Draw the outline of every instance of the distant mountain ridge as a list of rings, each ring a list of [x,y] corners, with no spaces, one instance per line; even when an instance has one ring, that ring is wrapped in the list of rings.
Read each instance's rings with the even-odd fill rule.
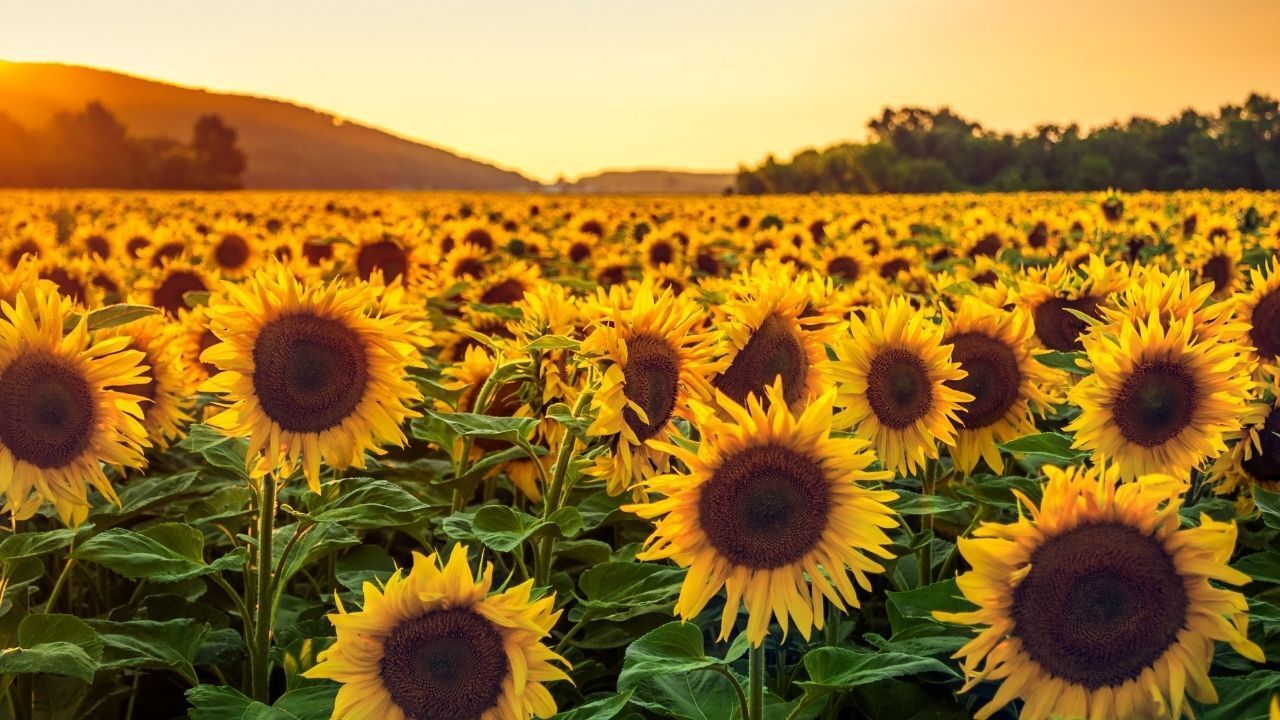
[[[583,177],[572,183],[567,183],[561,186],[564,191],[577,193],[632,193],[719,194],[734,186],[736,175],[731,173],[715,173],[642,169],[638,170],[613,170]]]
[[[505,191],[539,190],[542,185],[520,174],[292,103],[247,95],[212,92],[86,67],[47,63],[13,63],[0,60],[0,111],[29,127],[42,126],[56,112],[79,109],[92,100],[100,101],[136,135],[161,135],[187,141],[197,116],[216,112],[239,133],[239,143],[250,159],[244,178],[246,187],[264,189],[439,189]]]

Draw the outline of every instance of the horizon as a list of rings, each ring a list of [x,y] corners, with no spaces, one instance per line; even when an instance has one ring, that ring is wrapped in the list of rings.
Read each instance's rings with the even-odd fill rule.
[[[543,184],[613,172],[641,171],[733,173],[770,155],[786,159],[805,149],[866,139],[866,123],[886,106],[947,107],[993,131],[1018,133],[1046,123],[1092,128],[1138,116],[1166,119],[1188,108],[1207,113],[1254,92],[1280,96],[1280,74],[1264,70],[1280,66],[1280,45],[1266,41],[1267,28],[1280,25],[1280,4],[1249,0],[1227,0],[1210,10],[1188,0],[1171,2],[1159,16],[1089,0],[1068,10],[1037,1],[1012,10],[981,0],[960,11],[938,0],[844,4],[805,0],[806,10],[775,18],[761,1],[735,5],[739,12],[715,14],[722,0],[707,1],[685,12],[666,2],[646,11],[629,5],[600,9],[578,0],[560,0],[533,14],[509,3],[441,4],[428,8],[400,8],[403,24],[384,17],[349,17],[332,5],[313,9],[313,33],[303,41],[275,32],[298,56],[266,63],[261,56],[281,50],[259,41],[295,18],[276,5],[245,14],[226,7],[208,16],[203,35],[222,42],[193,42],[172,27],[192,20],[149,0],[141,9],[109,12],[85,3],[83,21],[68,29],[41,7],[19,8],[16,21],[0,29],[0,42],[9,60],[84,66],[192,88],[289,102],[523,174]],[[555,44],[569,30],[587,30],[582,45],[598,51],[588,63],[557,65],[576,56]],[[467,60],[415,87],[404,77],[445,57]],[[680,38],[706,41],[706,47],[670,46],[660,57],[625,52]],[[324,42],[360,30],[359,53],[325,52]],[[438,45],[405,49],[393,41],[426,28]],[[444,30],[489,19],[493,37],[477,43],[474,34]],[[952,54],[959,35],[982,31],[998,42],[966,45],[963,55]],[[860,77],[847,70],[887,50],[893,60]],[[1052,85],[1026,81],[1054,66],[1073,68]],[[597,34],[622,28],[614,53],[605,55]],[[999,68],[1005,82],[992,82],[973,67]],[[226,27],[218,18],[257,17],[245,27]],[[716,52],[747,42],[732,64]],[[556,82],[538,92],[521,78]],[[753,38],[774,52],[751,53]],[[508,14],[491,18],[485,12],[503,7]],[[539,73],[550,66],[561,74],[553,78]],[[1090,8],[1111,11],[1091,17]]]

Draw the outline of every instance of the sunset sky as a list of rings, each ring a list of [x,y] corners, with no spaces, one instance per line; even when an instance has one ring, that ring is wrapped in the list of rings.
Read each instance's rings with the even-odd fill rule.
[[[187,85],[289,99],[549,180],[612,168],[653,167],[731,171],[741,162],[755,163],[770,151],[785,158],[801,148],[860,138],[867,120],[887,104],[947,105],[996,129],[1024,129],[1048,120],[1096,125],[1136,113],[1164,117],[1188,106],[1208,111],[1255,90],[1280,95],[1280,3],[1275,0],[1047,0],[588,0],[435,0],[429,1],[227,0],[211,3],[161,1],[17,0],[0,9],[0,59],[54,61],[103,67]]]

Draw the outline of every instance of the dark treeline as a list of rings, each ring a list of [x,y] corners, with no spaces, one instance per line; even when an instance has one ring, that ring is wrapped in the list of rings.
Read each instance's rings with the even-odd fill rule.
[[[195,122],[191,139],[186,145],[169,137],[135,137],[102,103],[92,102],[79,111],[58,113],[44,128],[28,129],[0,111],[0,187],[232,189],[241,187],[247,158],[238,147],[236,132],[215,115],[204,115]]]
[[[870,140],[865,144],[849,143],[799,153],[787,164],[768,157],[757,169],[741,168],[736,183],[740,193],[1008,191],[1023,190],[1096,190],[1111,187],[1127,190],[1228,189],[1280,189],[1280,108],[1274,98],[1254,94],[1241,105],[1224,105],[1215,116],[1188,110],[1165,122],[1140,117],[1083,133],[1077,125],[1042,125],[1030,133],[1018,135],[995,133],[944,108],[934,111],[918,108],[886,109],[868,124]]]

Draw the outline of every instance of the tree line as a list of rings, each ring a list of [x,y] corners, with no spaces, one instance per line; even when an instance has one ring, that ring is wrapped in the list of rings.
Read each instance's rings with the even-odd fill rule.
[[[240,188],[248,160],[237,144],[237,133],[217,115],[204,115],[195,121],[190,141],[186,144],[169,137],[136,137],[100,102],[89,102],[82,110],[57,113],[45,127],[30,129],[0,111],[0,187],[18,187],[208,189]]]
[[[868,123],[868,141],[801,151],[786,163],[769,156],[757,167],[739,169],[735,189],[743,194],[847,192],[851,193],[1052,190],[1075,191],[1115,188],[1127,190],[1230,189],[1280,189],[1280,104],[1270,96],[1251,94],[1242,105],[1224,105],[1216,114],[1203,115],[1189,109],[1164,122],[1138,116],[1084,133],[1078,125],[1040,125],[1031,132],[1016,134],[992,132],[944,107],[936,111],[917,107],[888,108]]]

